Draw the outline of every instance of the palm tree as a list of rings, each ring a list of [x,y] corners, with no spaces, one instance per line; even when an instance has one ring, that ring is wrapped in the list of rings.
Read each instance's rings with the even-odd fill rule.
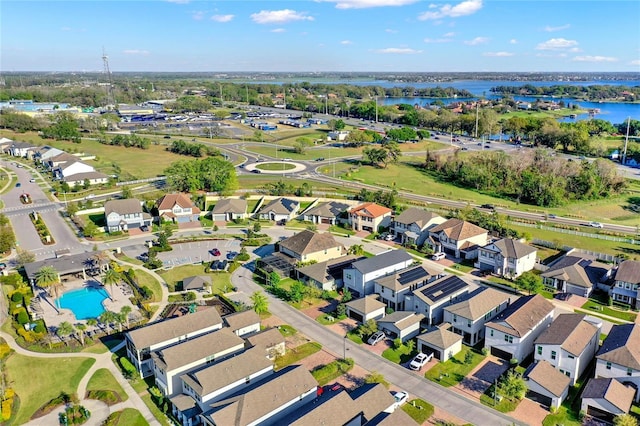
[[[115,312],[109,311],[107,310],[100,315],[99,320],[100,322],[106,326],[108,326],[111,324],[115,323],[117,320],[117,315]],[[107,334],[109,334],[108,331],[107,329]]]
[[[104,284],[106,284],[110,286],[111,290],[111,297],[110,295],[111,300],[115,300],[113,298],[113,285],[118,283],[121,279],[121,274],[114,269],[112,268],[111,268],[107,270],[103,279]]]
[[[129,315],[133,309],[129,306],[126,305],[121,308],[120,315],[122,315],[126,323],[127,330],[129,327]]]
[[[61,338],[61,340],[65,341],[65,345],[68,345],[68,343],[64,338],[74,333],[74,328],[72,324],[68,322],[64,322],[60,323],[57,328],[56,331],[57,336]]]
[[[35,273],[36,284],[40,287],[47,290],[50,296],[51,296],[57,299],[61,284],[59,275],[57,270],[52,266],[43,266]]]
[[[256,313],[260,314],[268,312],[268,300],[264,293],[260,291],[256,291],[249,297],[253,303],[253,308]]]
[[[75,325],[75,327],[78,332],[79,333],[77,333],[81,341],[81,345],[84,346],[85,342],[85,332],[88,326],[82,323],[79,323]]]
[[[86,322],[87,326],[92,327],[96,327],[98,324],[98,320],[95,318],[88,318]]]

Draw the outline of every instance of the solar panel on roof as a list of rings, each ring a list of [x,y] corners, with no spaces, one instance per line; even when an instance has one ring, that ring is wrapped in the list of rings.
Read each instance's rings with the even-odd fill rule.
[[[408,271],[399,274],[398,281],[401,285],[418,280],[422,278],[425,278],[429,276],[428,272],[423,268],[419,266]]]
[[[433,301],[436,302],[445,297],[446,297],[467,286],[467,283],[463,281],[459,278],[455,276],[446,278],[442,281],[429,286],[423,290],[421,290],[421,293]]]

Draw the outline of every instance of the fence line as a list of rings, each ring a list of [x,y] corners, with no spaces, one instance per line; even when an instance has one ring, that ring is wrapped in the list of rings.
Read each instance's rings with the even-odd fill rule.
[[[607,235],[585,232],[572,230],[527,223],[521,222],[512,221],[508,223],[516,225],[561,233],[562,233],[586,237],[611,241],[616,242],[621,242],[628,243],[634,245],[640,245],[640,241],[632,238],[619,237]]]
[[[559,247],[556,243],[544,240],[534,238],[531,242],[535,245],[551,248],[558,249],[567,252],[567,254],[571,253],[575,253],[586,254],[594,257],[599,260],[607,262],[619,263],[623,259],[617,256],[609,254],[571,247],[566,245]],[[547,268],[542,265],[536,264],[536,268],[544,272]]]

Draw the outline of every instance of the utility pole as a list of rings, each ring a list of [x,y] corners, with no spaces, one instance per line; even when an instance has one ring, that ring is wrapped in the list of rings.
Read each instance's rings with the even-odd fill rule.
[[[628,144],[629,135],[630,125],[630,117],[629,115],[628,120],[624,148],[622,160],[622,164],[624,165],[626,161],[627,148]]]
[[[113,105],[115,109],[115,99],[114,95],[112,77],[109,65],[109,61],[103,46],[103,53],[102,57],[104,69],[104,72],[107,78],[107,101],[108,105]]]
[[[248,106],[249,104],[249,98],[248,91],[248,87],[249,86],[245,85],[246,95],[246,100]]]
[[[220,95],[220,99],[221,105],[222,105],[224,101],[223,98],[222,86],[220,82],[219,85]]]
[[[379,122],[378,121],[378,111],[377,94],[375,97],[375,123]]]

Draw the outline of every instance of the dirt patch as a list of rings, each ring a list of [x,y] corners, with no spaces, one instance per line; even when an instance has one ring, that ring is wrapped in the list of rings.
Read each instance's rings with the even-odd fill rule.
[[[311,307],[301,310],[305,315],[315,320],[322,315],[327,314],[331,312],[334,312],[338,304],[337,301],[330,302],[324,301]]]

